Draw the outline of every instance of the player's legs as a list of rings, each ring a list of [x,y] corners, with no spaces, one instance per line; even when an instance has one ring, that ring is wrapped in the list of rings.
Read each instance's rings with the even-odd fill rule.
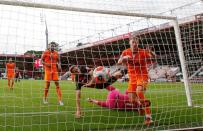
[[[11,82],[11,86],[10,86],[12,90],[14,85],[14,80],[15,74],[11,74],[10,78]]]
[[[8,85],[9,90],[10,88],[10,82],[11,78],[8,76],[7,75]]]
[[[14,84],[14,74],[10,74],[8,73],[7,77],[8,81],[8,85],[9,89],[12,89]]]
[[[18,75],[16,78],[15,76],[15,83],[20,82],[20,79]]]
[[[59,101],[63,100],[62,99],[62,94],[60,89],[59,82],[57,81],[55,81],[56,91],[58,98]]]
[[[17,83],[18,79],[19,78],[15,77],[15,83]]]
[[[136,92],[128,92],[129,102],[133,104],[134,106],[135,104],[139,114],[141,115],[145,115],[145,111],[142,107],[142,105],[137,96]]]
[[[144,108],[145,114],[145,124],[148,125],[152,123],[151,112],[150,107],[145,105],[145,101],[146,99],[144,95],[144,94],[146,90],[147,85],[147,81],[138,81],[138,84],[136,90],[136,94],[138,98],[138,99],[141,103]]]
[[[145,113],[144,109],[142,108],[142,104],[141,103],[137,97],[136,91],[135,93],[134,91],[132,92],[133,91],[129,92],[128,90],[128,94],[129,102],[133,104],[134,105],[136,105],[136,107],[138,111],[138,112],[140,115],[144,115]],[[135,84],[134,86],[136,86]]]
[[[146,89],[142,86],[140,85],[138,85],[136,89],[136,94],[138,98],[139,102],[140,101],[143,105],[144,103],[145,98],[144,93]]]
[[[49,71],[45,71],[45,74],[44,79],[46,82],[45,83],[44,96],[43,100],[44,104],[47,104],[49,102],[47,100],[49,88],[50,87],[51,73]]]
[[[50,85],[50,81],[46,81],[45,86],[44,92],[44,96],[43,100],[44,104],[47,104],[48,103],[47,96],[48,98],[48,93]]]
[[[14,77],[12,77],[11,80],[11,89],[13,89],[14,83]]]
[[[137,97],[136,91],[137,85],[133,83],[132,84],[129,80],[128,86],[127,93],[128,91],[129,102],[131,103],[135,103],[138,104],[136,103],[141,104]]]
[[[60,105],[63,105],[62,99],[62,95],[61,90],[59,85],[58,76],[58,72],[53,72],[52,75],[52,80],[55,82],[56,90],[57,95],[58,99]]]
[[[113,109],[111,108],[116,108],[117,107],[116,103],[117,105],[116,100],[117,99],[119,98],[117,98],[119,95],[119,91],[117,90],[112,90],[114,91],[110,91],[107,97],[106,104],[108,108]]]
[[[81,95],[81,91],[80,90],[76,90],[76,107],[75,118],[80,118],[81,116],[81,112],[80,103]]]

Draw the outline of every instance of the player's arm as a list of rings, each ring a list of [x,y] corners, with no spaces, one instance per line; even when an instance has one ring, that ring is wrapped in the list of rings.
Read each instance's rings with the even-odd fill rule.
[[[80,103],[81,97],[81,90],[82,84],[80,83],[78,78],[80,77],[77,75],[75,76],[76,88],[76,95],[75,93],[76,97],[75,95],[76,99],[76,111],[75,116],[76,118],[80,118],[81,116],[81,107]]]
[[[138,64],[141,62],[138,60],[134,60],[128,55],[124,56],[121,56],[119,59],[117,64],[120,65],[126,65],[128,64],[133,65]]]
[[[120,56],[119,61],[118,59],[117,65],[122,65],[127,64],[127,57],[124,56],[128,56],[127,55],[124,50]]]
[[[87,70],[89,75],[92,76],[93,76],[93,68],[87,67],[86,66],[86,70]]]
[[[96,84],[95,79],[92,77],[91,80],[86,84],[82,86],[85,87],[95,88]]]
[[[156,56],[157,56],[155,52],[153,51],[151,46],[146,46],[145,51],[146,49],[146,53],[147,59],[152,60],[154,60]]]
[[[86,68],[86,69],[88,72],[93,71],[93,68],[87,67]]]
[[[10,71],[9,66],[8,68],[8,63],[5,63],[6,67],[5,73],[6,73],[7,76]]]
[[[130,58],[129,56],[125,56],[121,55],[117,63],[119,65],[126,65],[128,61]]]
[[[61,72],[62,71],[61,64],[60,55],[58,54],[57,64],[58,70],[59,71]]]
[[[20,71],[19,72],[19,78],[22,78]]]
[[[95,104],[102,107],[108,107],[108,105],[106,101],[101,101],[94,99],[88,98],[88,102]]]
[[[130,56],[124,51],[123,51],[117,63],[117,65],[125,65],[129,64],[133,65],[139,63],[139,61],[136,61],[131,58],[131,56]]]
[[[5,63],[5,68],[7,73],[7,63]]]
[[[127,69],[123,68],[124,69],[119,69],[112,73],[111,76],[115,78],[115,79],[119,79],[123,77],[123,76],[127,74]]]

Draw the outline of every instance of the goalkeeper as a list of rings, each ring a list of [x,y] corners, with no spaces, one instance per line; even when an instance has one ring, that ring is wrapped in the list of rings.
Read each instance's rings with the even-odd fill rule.
[[[129,102],[129,98],[127,94],[127,92],[124,94],[120,93],[120,91],[119,90],[114,88],[113,86],[108,86],[112,88],[106,88],[109,92],[107,96],[106,101],[102,101],[94,99],[88,98],[88,102],[95,104],[99,106],[104,107],[111,109],[123,110],[128,111],[137,111],[141,114],[143,115],[144,114],[144,110],[140,110],[140,108],[141,108],[139,103],[131,103]],[[149,107],[150,106],[150,102],[149,100],[145,100],[144,102],[146,107]]]

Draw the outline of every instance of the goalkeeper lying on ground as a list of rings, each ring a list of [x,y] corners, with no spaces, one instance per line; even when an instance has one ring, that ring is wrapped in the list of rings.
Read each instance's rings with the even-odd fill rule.
[[[124,94],[120,93],[120,91],[112,86],[113,85],[110,85],[106,88],[109,92],[107,96],[106,101],[102,101],[94,99],[88,98],[88,102],[90,102],[99,105],[97,106],[105,107],[111,109],[123,110],[128,111],[137,111],[142,115],[146,114],[145,113],[143,109],[141,108],[139,103],[133,103],[133,104],[129,102],[129,98],[127,94],[127,92]],[[149,100],[145,100],[145,107],[149,107],[150,106],[150,102]]]

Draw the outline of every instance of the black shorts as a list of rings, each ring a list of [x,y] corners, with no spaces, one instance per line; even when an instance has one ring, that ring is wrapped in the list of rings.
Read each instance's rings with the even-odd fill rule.
[[[76,90],[81,90],[81,87],[85,84],[78,82],[76,82]]]

